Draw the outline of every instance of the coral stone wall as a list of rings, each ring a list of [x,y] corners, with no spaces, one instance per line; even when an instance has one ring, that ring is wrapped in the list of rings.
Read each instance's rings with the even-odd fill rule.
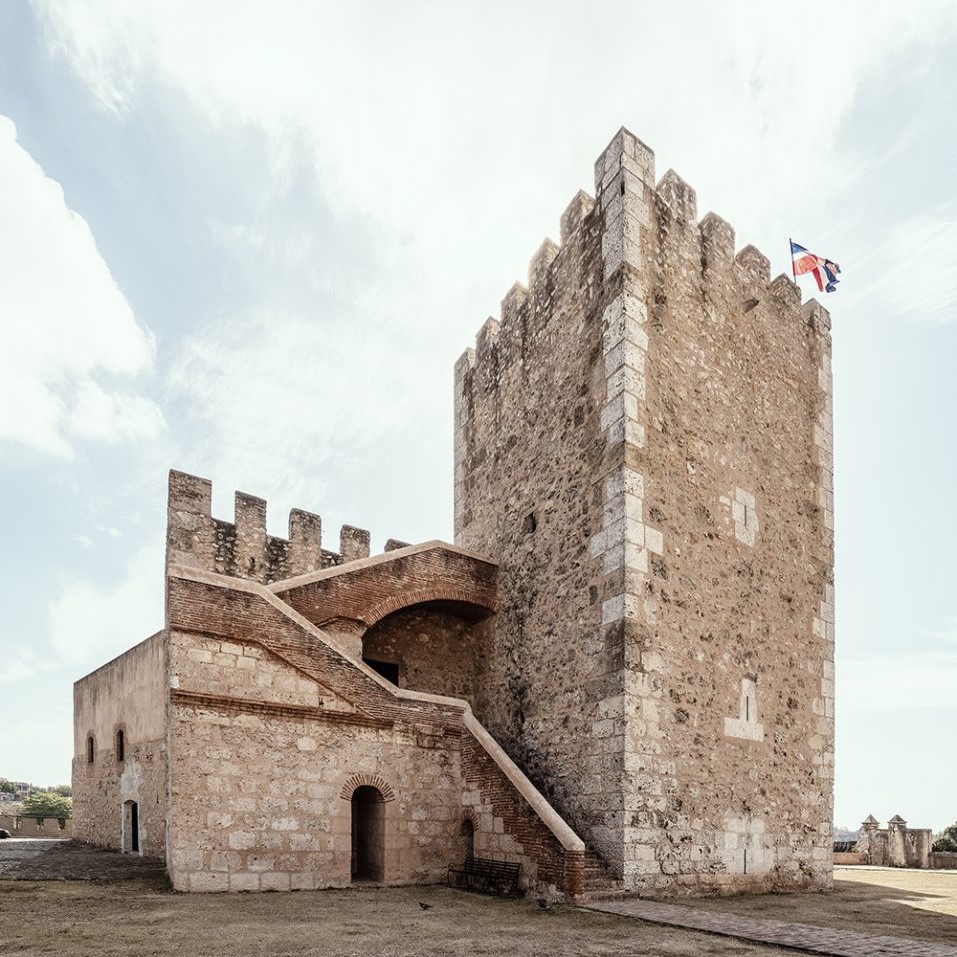
[[[351,881],[351,796],[357,786],[372,784],[385,796],[384,879],[388,884],[444,881],[449,862],[465,857],[462,829],[459,739],[440,728],[392,725],[357,727],[265,707],[251,708],[177,701],[171,711],[171,796],[174,808],[170,836],[170,873],[175,889],[197,891],[310,889],[314,887],[347,886]]]
[[[489,644],[491,624],[474,623],[444,612],[418,608],[413,608],[390,615],[368,630],[362,637],[362,654],[364,658],[396,664],[399,669],[399,687],[437,694],[447,695],[472,701],[483,657],[484,648]]]
[[[275,890],[347,885],[352,879],[352,796],[358,787],[375,787],[383,797],[383,881],[390,884],[445,881],[448,864],[465,858],[465,818],[476,824],[475,847],[522,864],[525,884],[541,880],[575,894],[581,889],[580,842],[562,825],[542,820],[555,815],[497,749],[467,713],[465,702],[396,690],[343,651],[334,639],[316,630],[262,586],[190,569],[172,568],[167,589],[170,703],[169,714],[170,784],[169,869],[175,888],[194,891]],[[429,640],[445,640],[458,629],[439,612],[437,621],[447,631]],[[435,625],[435,612],[416,619],[417,635]]]
[[[611,466],[599,430],[602,279],[600,218],[588,197],[578,196],[564,215],[561,252],[546,242],[529,267],[529,289],[515,285],[502,304],[501,322],[489,319],[478,335],[475,351],[469,350],[456,365],[456,544],[495,556],[499,563],[500,610],[475,706],[477,716],[568,822],[582,835],[594,838],[599,828],[614,828],[621,843],[621,750],[598,725],[607,717],[603,703],[622,694],[621,639],[603,633],[601,561],[587,554],[587,542],[601,524],[603,475]]]
[[[140,853],[163,858],[166,847],[166,747],[165,708],[166,694],[164,633],[158,633],[74,684],[73,828],[75,838],[112,849],[131,850],[130,832],[124,830],[124,803],[137,802]],[[123,730],[123,760],[117,752],[117,732]],[[93,737],[93,760],[89,761],[88,740]]]
[[[768,259],[750,246],[735,255],[732,227],[711,213],[698,222],[694,191],[670,170],[656,186],[652,151],[623,130],[596,163],[596,201],[578,197],[563,218],[562,247],[532,262],[528,295],[512,292],[503,304],[502,323],[487,322],[456,374],[456,542],[499,558],[501,611],[487,687],[477,710],[576,828],[594,843],[627,886],[681,892],[829,885],[833,764],[833,529],[829,319],[816,302],[801,307],[800,293],[788,278],[769,279]]]

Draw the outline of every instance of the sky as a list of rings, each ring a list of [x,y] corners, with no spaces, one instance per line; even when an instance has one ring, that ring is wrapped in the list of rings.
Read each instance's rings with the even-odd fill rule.
[[[593,192],[592,162],[623,124],[656,150],[658,177],[672,167],[696,189],[700,215],[714,209],[771,259],[772,275],[789,271],[788,236],[843,265],[842,284],[827,300],[833,323],[836,498],[837,690],[836,824],[854,827],[868,814],[937,830],[957,819],[957,598],[955,594],[957,335],[957,9],[950,0],[925,0],[919,17],[886,0],[791,4],[668,2],[301,3],[282,0],[0,0],[0,603],[0,776],[52,785],[70,779],[72,682],[161,628],[166,475],[171,467],[212,479],[214,515],[231,520],[235,488],[269,500],[269,532],[282,536],[291,506],[319,512],[334,547],[340,523],[370,528],[375,550],[387,540],[452,539],[452,365],[526,265],[578,189]]]

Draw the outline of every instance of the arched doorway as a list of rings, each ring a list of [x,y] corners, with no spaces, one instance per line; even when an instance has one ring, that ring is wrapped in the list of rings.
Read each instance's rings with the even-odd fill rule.
[[[355,788],[351,800],[352,830],[352,847],[351,876],[353,881],[373,881],[380,882],[384,880],[385,836],[385,802],[382,794],[377,788],[367,785]]]
[[[123,806],[123,836],[122,847],[124,852],[133,853],[140,853],[138,809],[138,804],[134,801],[126,801]]]

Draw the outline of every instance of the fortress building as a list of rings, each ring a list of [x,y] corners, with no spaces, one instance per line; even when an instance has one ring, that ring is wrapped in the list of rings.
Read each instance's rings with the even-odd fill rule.
[[[732,227],[711,212],[698,221],[694,191],[671,170],[656,184],[652,151],[623,129],[595,163],[595,198],[579,192],[561,218],[561,245],[546,241],[531,260],[527,287],[516,283],[455,369],[455,544],[387,542],[385,554],[369,557],[369,533],[346,525],[336,553],[322,548],[320,517],[294,509],[287,540],[267,536],[264,501],[237,492],[234,524],[212,518],[210,483],[182,473],[170,473],[165,629],[75,684],[74,794],[76,835],[98,844],[165,856],[175,888],[194,891],[282,889],[445,880],[447,864],[471,854],[520,862],[525,886],[553,886],[571,897],[612,888],[662,895],[830,887],[833,760],[833,522],[829,315],[783,275],[770,281],[768,259],[750,245],[735,254]]]

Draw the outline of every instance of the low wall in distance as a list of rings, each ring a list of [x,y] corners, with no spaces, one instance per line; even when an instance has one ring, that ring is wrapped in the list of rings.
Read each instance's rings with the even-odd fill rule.
[[[928,867],[932,869],[957,869],[957,852],[931,852],[928,857]]]
[[[14,838],[73,838],[73,819],[42,818],[20,815],[6,815],[0,814],[0,828],[9,831]]]
[[[862,865],[867,863],[865,854],[858,852],[835,852],[833,855],[833,861],[835,865]]]

